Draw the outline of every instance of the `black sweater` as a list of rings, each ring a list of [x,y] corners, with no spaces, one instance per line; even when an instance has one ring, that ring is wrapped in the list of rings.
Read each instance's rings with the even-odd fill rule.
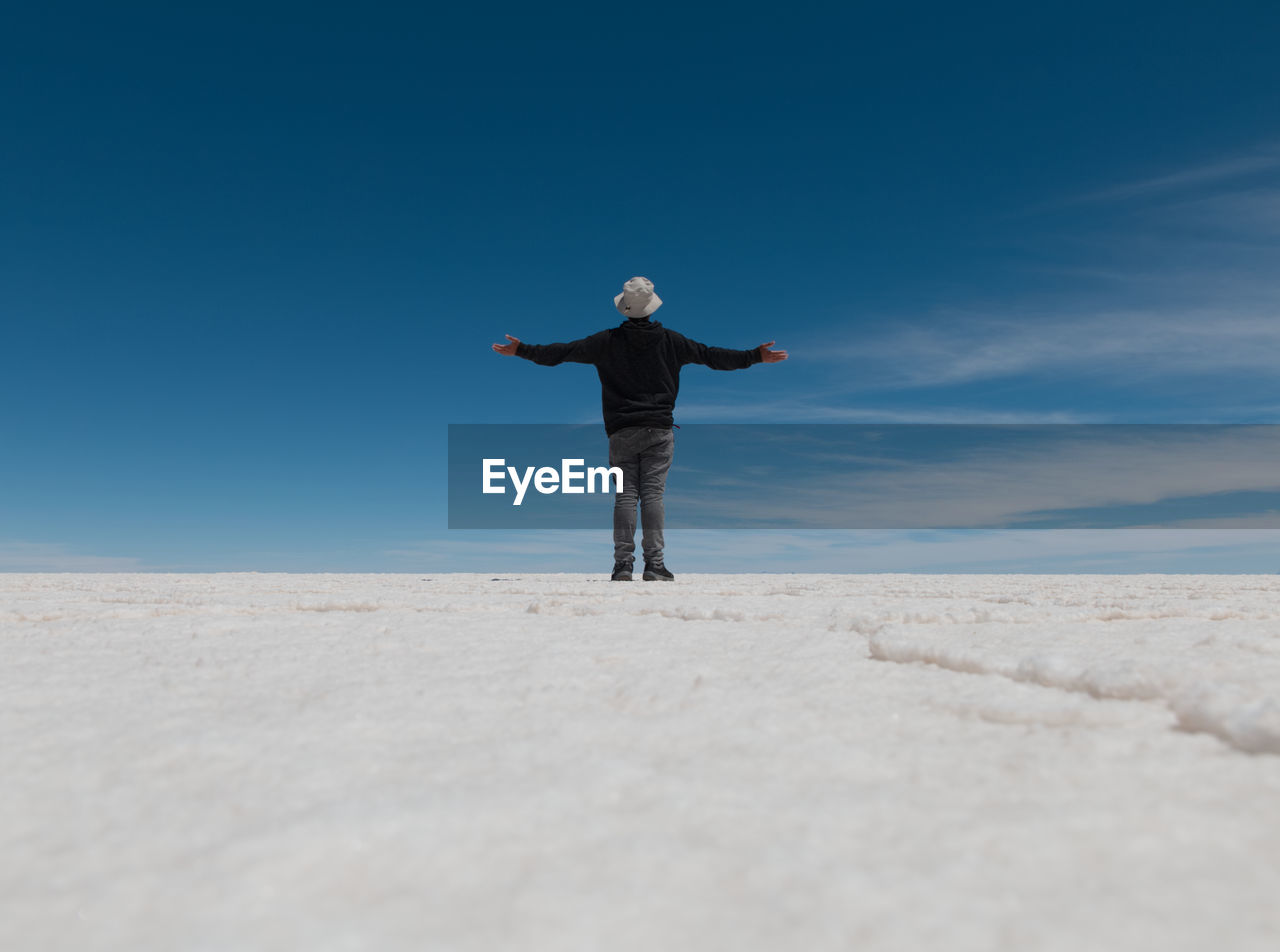
[[[758,349],[738,350],[706,346],[648,319],[628,319],[620,325],[572,342],[542,345],[518,344],[516,355],[544,366],[552,366],[566,361],[594,364],[601,382],[604,421],[608,434],[633,426],[672,427],[681,366],[695,362],[719,370],[743,369],[762,360]]]

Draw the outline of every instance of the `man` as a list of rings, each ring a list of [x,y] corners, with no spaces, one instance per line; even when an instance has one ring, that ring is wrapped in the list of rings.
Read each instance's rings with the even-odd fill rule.
[[[505,334],[508,343],[491,345],[498,354],[518,356],[548,367],[567,361],[594,364],[601,382],[603,413],[609,440],[609,465],[622,469],[623,489],[616,495],[613,519],[614,556],[613,581],[630,581],[633,576],[637,497],[640,501],[645,581],[674,579],[664,564],[664,488],[673,453],[673,417],[681,367],[692,362],[720,370],[742,369],[759,362],[774,363],[787,359],[787,351],[771,350],[774,340],[747,351],[705,346],[649,319],[662,303],[647,277],[632,277],[614,299],[615,306],[627,319],[620,325],[568,343],[531,345]]]

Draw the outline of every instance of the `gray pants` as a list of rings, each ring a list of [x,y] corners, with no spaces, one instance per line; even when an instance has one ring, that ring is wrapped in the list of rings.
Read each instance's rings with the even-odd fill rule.
[[[673,458],[674,434],[670,428],[654,427],[629,427],[616,432],[609,437],[609,465],[619,467],[623,474],[623,490],[616,495],[613,519],[614,561],[634,562],[637,499],[640,503],[643,553],[646,562],[662,563],[664,544],[664,494],[666,477]]]

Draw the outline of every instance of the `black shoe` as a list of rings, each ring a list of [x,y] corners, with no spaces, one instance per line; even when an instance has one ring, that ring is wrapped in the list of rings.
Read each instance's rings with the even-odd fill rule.
[[[661,561],[656,562],[646,562],[643,574],[643,580],[647,581],[658,580],[668,581],[674,580],[674,576],[665,566]]]
[[[633,578],[633,562],[619,561],[614,564],[611,580],[616,581],[631,581]]]

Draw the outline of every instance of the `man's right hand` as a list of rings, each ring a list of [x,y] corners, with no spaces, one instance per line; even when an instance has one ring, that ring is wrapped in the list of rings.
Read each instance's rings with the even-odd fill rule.
[[[759,346],[759,350],[762,362],[770,363],[783,361],[787,359],[789,354],[784,350],[770,350],[770,347],[777,341],[770,341]]]
[[[499,354],[511,356],[515,356],[520,340],[510,335],[504,335],[509,343],[505,344],[501,344],[495,343],[491,345],[492,349]]]

